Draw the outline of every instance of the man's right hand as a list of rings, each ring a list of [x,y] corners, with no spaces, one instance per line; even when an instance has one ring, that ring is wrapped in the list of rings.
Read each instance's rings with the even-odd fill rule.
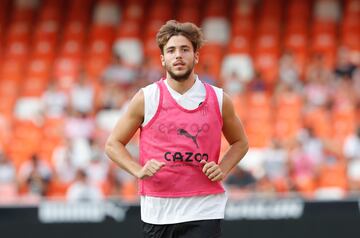
[[[150,160],[146,162],[146,163],[139,172],[137,176],[139,179],[143,179],[154,176],[165,164],[164,162],[161,162],[157,160],[153,159]]]

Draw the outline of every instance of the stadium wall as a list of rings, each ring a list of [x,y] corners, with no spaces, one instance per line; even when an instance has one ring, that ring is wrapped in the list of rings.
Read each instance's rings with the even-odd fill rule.
[[[257,198],[249,200],[229,201],[226,212],[226,218],[223,222],[223,238],[249,237],[254,238],[272,237],[276,238],[289,237],[295,238],[300,237],[333,238],[342,237],[351,238],[360,237],[359,223],[360,224],[359,200],[339,201],[321,201],[313,202],[290,198],[280,199],[271,199]],[[82,237],[93,238],[141,238],[140,209],[138,205],[130,205],[115,200],[102,203],[69,203],[49,201],[43,202],[36,206],[0,206],[0,238],[22,238],[26,237],[47,238],[77,238]]]

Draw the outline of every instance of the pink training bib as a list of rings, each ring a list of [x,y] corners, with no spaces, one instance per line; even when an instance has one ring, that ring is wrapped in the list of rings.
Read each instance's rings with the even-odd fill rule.
[[[159,197],[183,197],[215,194],[224,192],[222,185],[218,182],[212,182],[202,171],[203,165],[199,162],[202,160],[218,162],[220,150],[222,126],[222,120],[215,91],[210,85],[204,83],[206,90],[206,98],[195,110],[188,110],[180,106],[173,98],[170,94],[163,80],[159,80],[157,84],[160,90],[160,96],[159,105],[156,114],[147,125],[141,128],[140,139],[140,162],[143,166],[149,159],[155,159],[167,163],[153,176],[139,181],[139,194]]]

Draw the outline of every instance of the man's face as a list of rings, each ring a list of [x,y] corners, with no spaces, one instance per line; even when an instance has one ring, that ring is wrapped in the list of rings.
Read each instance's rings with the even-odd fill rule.
[[[181,35],[177,35],[170,38],[166,45],[164,46],[163,53],[161,56],[162,65],[164,66],[169,76],[173,79],[179,81],[183,81],[187,79],[193,71],[195,65],[198,61],[198,52],[195,52],[191,43],[187,38]]]

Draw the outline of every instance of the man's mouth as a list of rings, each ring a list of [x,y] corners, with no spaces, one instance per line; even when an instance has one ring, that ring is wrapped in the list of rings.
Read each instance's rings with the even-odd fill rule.
[[[176,62],[172,65],[177,66],[183,66],[186,64],[180,61],[178,62]]]

